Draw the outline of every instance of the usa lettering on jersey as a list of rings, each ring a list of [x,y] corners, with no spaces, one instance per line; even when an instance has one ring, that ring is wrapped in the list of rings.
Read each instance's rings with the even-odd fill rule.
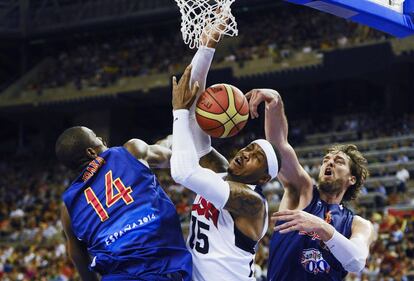
[[[216,228],[218,228],[217,222],[218,222],[219,213],[220,213],[218,209],[216,209],[214,205],[210,202],[207,201],[207,200],[200,196],[197,202],[194,202],[192,207],[192,211],[196,211],[198,216],[204,216],[207,220],[211,220]]]

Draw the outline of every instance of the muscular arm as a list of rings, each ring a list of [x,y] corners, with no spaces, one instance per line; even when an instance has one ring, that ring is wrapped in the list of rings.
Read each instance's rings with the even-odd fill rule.
[[[258,218],[262,217],[261,214],[264,210],[264,203],[262,199],[259,194],[254,191],[244,184],[228,181],[230,188],[230,194],[228,199],[224,208],[231,212],[233,214],[237,216],[247,217],[254,218],[258,217]]]
[[[156,144],[154,145],[149,145],[143,141],[139,139],[131,139],[123,145],[134,157],[148,165],[152,168],[169,168],[169,161],[171,157],[171,150],[161,145]]]
[[[69,256],[72,261],[77,269],[82,280],[83,281],[98,281],[97,275],[89,270],[88,265],[91,263],[90,258],[85,246],[77,239],[73,233],[71,226],[70,218],[67,210],[65,206],[62,206],[61,211],[61,219],[66,238],[67,238],[67,247]]]
[[[367,252],[369,252],[370,245],[376,240],[376,234],[373,226],[371,222],[359,216],[354,216],[352,227],[352,234],[350,238],[350,240],[355,239],[360,239],[362,242]]]
[[[223,173],[227,171],[228,165],[229,164],[226,158],[213,148],[212,148],[211,152],[204,156],[200,159],[199,163],[202,167],[207,168],[217,173]]]
[[[282,160],[282,166],[278,176],[285,189],[285,194],[281,204],[280,209],[295,209],[299,207],[305,207],[311,199],[312,195],[312,180],[300,164],[296,154],[293,148],[288,142],[288,124],[284,109],[284,105],[281,96],[275,90],[267,89],[260,89],[256,90],[252,90],[248,95],[250,99],[249,104],[251,113],[253,118],[257,117],[257,107],[261,102],[265,101],[265,129],[266,139],[277,147],[280,152]]]

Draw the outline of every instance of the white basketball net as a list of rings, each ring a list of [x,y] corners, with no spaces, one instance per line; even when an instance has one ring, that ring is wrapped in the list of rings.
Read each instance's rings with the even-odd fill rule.
[[[181,23],[181,30],[184,42],[192,49],[195,47],[199,48],[200,40],[203,30],[207,36],[208,40],[218,41],[221,38],[215,38],[211,36],[211,32],[206,32],[206,30],[219,32],[220,35],[236,36],[238,35],[237,24],[234,17],[231,13],[231,4],[236,0],[175,0],[180,10],[182,22]]]

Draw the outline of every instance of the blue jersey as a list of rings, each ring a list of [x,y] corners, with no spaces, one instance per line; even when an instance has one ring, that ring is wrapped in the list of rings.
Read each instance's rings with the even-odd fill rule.
[[[286,234],[281,234],[275,231],[271,239],[270,248],[267,280],[276,281],[334,281],[341,280],[345,277],[347,273],[342,266],[320,239],[316,233],[301,232],[296,231]],[[311,203],[303,210],[307,212],[323,219],[335,227],[338,232],[348,238],[351,236],[351,230],[353,219],[353,213],[349,210],[341,205],[335,204],[328,204],[320,199],[319,192],[315,186]],[[279,225],[284,222],[278,222]]]
[[[63,199],[71,219],[73,232],[80,241],[84,242],[92,259],[90,268],[102,275],[104,280],[175,280],[174,276],[181,274],[186,281],[191,279],[192,269],[191,255],[186,248],[178,216],[174,206],[169,197],[165,194],[151,170],[135,158],[124,147],[113,147],[102,153],[86,167],[80,175],[63,194]]]

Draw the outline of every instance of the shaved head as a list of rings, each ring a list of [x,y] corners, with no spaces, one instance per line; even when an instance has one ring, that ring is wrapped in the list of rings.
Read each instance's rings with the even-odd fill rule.
[[[68,129],[63,132],[58,138],[55,146],[55,150],[58,160],[62,162],[65,166],[73,170],[79,170],[83,168],[87,163],[93,159],[93,153],[98,154],[106,149],[106,147],[103,143],[101,139],[97,137],[93,131],[86,127],[79,126],[75,126]],[[92,152],[92,156],[88,151],[88,148]]]

